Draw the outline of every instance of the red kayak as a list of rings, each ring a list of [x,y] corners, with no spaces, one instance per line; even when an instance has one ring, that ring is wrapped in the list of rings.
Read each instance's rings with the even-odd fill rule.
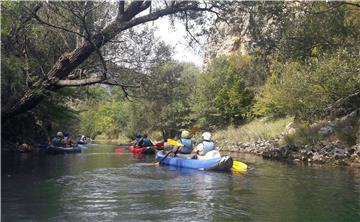
[[[147,155],[151,155],[156,153],[156,150],[153,148],[149,146],[150,147],[138,147],[134,145],[130,147],[129,151],[133,153],[139,153]]]
[[[163,150],[164,148],[164,142],[160,143],[158,143],[154,145],[154,149],[155,148],[158,150]]]

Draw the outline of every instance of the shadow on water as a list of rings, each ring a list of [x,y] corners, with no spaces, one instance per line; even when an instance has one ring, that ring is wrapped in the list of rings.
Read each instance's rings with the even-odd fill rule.
[[[360,172],[351,170],[293,165],[279,162],[271,162],[255,156],[230,153],[234,159],[247,163],[253,170],[239,174],[192,170],[156,165],[154,156],[144,156],[138,158],[126,150],[118,153],[113,150],[118,146],[91,145],[83,153],[53,156],[28,154],[22,155],[2,155],[2,221],[9,221],[360,221]]]

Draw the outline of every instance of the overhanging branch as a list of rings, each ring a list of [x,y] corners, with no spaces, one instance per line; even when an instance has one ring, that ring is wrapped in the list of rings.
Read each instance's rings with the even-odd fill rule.
[[[77,80],[59,80],[56,85],[62,87],[80,86],[89,85],[97,83],[99,83],[105,80],[105,77],[103,76],[99,76],[101,77],[93,77],[85,79]]]
[[[142,85],[132,85],[121,83],[115,80],[108,80],[103,76],[99,76],[97,77],[93,77],[85,79],[69,80],[60,80],[57,82],[57,86],[62,87],[69,87],[82,86],[96,84],[103,84],[115,86],[120,86],[123,88],[121,89],[130,88],[138,88]]]

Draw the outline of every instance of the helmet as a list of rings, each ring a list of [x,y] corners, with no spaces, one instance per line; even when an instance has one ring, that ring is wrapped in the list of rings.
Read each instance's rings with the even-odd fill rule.
[[[61,132],[57,132],[57,136],[59,137],[63,137],[63,133]]]
[[[212,136],[210,132],[204,132],[202,135],[203,139],[206,140],[211,140],[211,136]]]
[[[184,138],[188,138],[190,135],[190,133],[186,130],[185,130],[181,132],[181,137]]]
[[[137,138],[141,138],[142,136],[140,132],[136,132],[135,137]]]

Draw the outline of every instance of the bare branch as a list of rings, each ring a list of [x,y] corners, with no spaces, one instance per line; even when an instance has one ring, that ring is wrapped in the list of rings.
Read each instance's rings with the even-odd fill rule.
[[[108,71],[106,63],[98,46],[92,41],[92,37],[89,29],[88,28],[87,24],[85,20],[85,18],[80,18],[83,23],[84,29],[87,34],[87,35],[89,38],[87,39],[96,50],[97,53],[103,66],[104,70],[103,75],[106,79],[107,76],[107,73]],[[100,44],[103,45],[103,44],[104,43]],[[102,39],[104,39],[103,37]]]
[[[70,86],[86,85],[98,83],[111,84],[117,84],[112,82],[105,82],[105,76],[89,78],[89,79],[78,80],[78,82],[68,82],[76,80],[65,80],[72,72],[95,52],[120,33],[137,25],[155,20],[166,15],[174,14],[188,10],[201,11],[208,11],[211,9],[209,8],[200,7],[200,3],[188,1],[172,2],[172,7],[161,9],[143,16],[135,17],[150,6],[150,1],[132,1],[125,11],[123,15],[118,19],[113,20],[109,25],[100,32],[92,35],[91,42],[89,39],[72,51],[63,53],[48,72],[45,78],[39,80],[33,84],[33,87],[25,91],[22,97],[13,104],[9,105],[10,108],[2,109],[2,120],[4,120],[15,116],[33,108],[37,105],[44,99],[46,94],[51,91],[55,91],[61,87]],[[34,13],[35,19],[41,23],[53,28],[58,29],[84,37],[81,33],[75,32],[66,28],[54,25],[42,20],[36,13]]]
[[[151,7],[151,0],[147,0],[145,1],[144,2],[142,6],[141,4],[140,10],[142,11],[150,7]],[[150,11],[151,13],[151,10]]]
[[[81,86],[88,85],[92,84],[99,83],[105,80],[106,79],[102,76],[98,77],[94,77],[86,79],[76,80],[60,80],[55,84],[58,86],[65,87],[76,86]]]
[[[37,11],[39,10],[33,10],[32,13],[33,17],[39,22],[40,22],[40,23],[53,28],[58,29],[71,33],[78,35],[82,37],[85,37],[80,33],[64,28],[64,27],[54,25],[47,22],[41,19],[37,14]]]
[[[123,21],[128,21],[141,12],[150,6],[149,2],[137,1],[132,1],[130,5],[127,8],[122,14],[117,16],[118,20]]]
[[[118,16],[120,16],[124,14],[124,11],[125,7],[124,9],[125,5],[124,7],[125,1],[122,0],[118,2]]]
[[[174,14],[180,12],[188,10],[201,11],[207,11],[210,9],[208,8],[200,8],[196,2],[191,2],[190,6],[188,2],[181,2],[177,4],[172,4],[175,5],[169,8],[165,8],[154,12],[147,15],[136,18],[130,21],[124,25],[121,29],[121,31],[124,30],[131,28],[137,25],[151,21],[153,21],[159,18],[170,14]]]
[[[127,88],[138,88],[142,85],[131,85],[118,82],[120,81],[114,80],[108,80],[103,76],[95,76],[97,77],[86,78],[88,79],[84,79],[68,80],[70,79],[64,80],[59,80],[56,85],[62,87],[67,87],[82,86],[94,84],[103,84],[115,86],[120,86],[124,89],[123,90]]]
[[[185,10],[185,27],[186,31],[192,40],[193,39],[197,44],[201,45],[199,41],[193,36],[189,28],[189,24],[187,23],[189,23],[188,16],[187,12]]]
[[[360,9],[360,3],[344,2],[343,3],[343,4],[347,5],[356,6],[354,7],[359,7]]]

